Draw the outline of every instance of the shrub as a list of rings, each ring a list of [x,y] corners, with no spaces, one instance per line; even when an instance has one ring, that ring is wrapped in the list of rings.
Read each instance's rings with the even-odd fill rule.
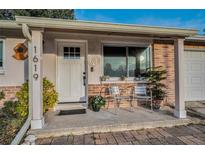
[[[19,101],[16,109],[18,114],[19,114],[20,117],[26,117],[28,114],[28,106],[29,98],[29,94],[28,90],[29,92],[28,82],[25,82],[21,87],[20,91],[16,93],[16,96],[18,100]]]
[[[165,91],[166,87],[164,83],[163,84],[163,80],[167,79],[166,78],[166,74],[167,72],[166,70],[161,67],[163,66],[157,66],[159,67],[154,67],[148,68],[146,74],[147,72],[146,76],[147,80],[151,87],[153,100],[162,100],[166,97],[166,93]]]
[[[4,107],[2,109],[3,114],[8,118],[17,118],[18,116],[17,108],[18,102],[16,101],[7,101],[4,103]]]
[[[159,67],[152,67],[147,69],[146,74],[146,78],[150,87],[152,92],[153,104],[153,108],[155,109],[159,109],[161,105],[162,99],[163,101],[166,96],[166,87],[163,81],[166,79],[166,75],[167,71],[165,69],[164,70],[162,66],[157,66]]]
[[[19,92],[16,93],[16,98],[17,96],[18,101],[7,101],[4,103],[4,107],[0,110],[0,144],[10,144],[16,135],[16,134],[20,129],[26,119],[27,115],[28,115],[29,91],[28,82],[27,82],[22,85],[22,86]],[[43,111],[45,112],[47,108],[52,108],[56,104],[58,99],[58,95],[53,84],[48,80],[45,77],[43,80]]]
[[[58,95],[55,89],[55,88],[54,84],[45,78],[43,80],[43,112],[45,113],[47,109],[52,108],[55,106],[58,100]],[[28,115],[28,109],[29,95],[28,90],[29,92],[28,82],[27,82],[23,84],[19,92],[17,92],[16,96],[19,102],[17,106],[17,111],[21,117],[24,117]]]
[[[20,129],[23,123],[24,123],[24,119],[20,118],[21,119],[15,118],[0,118],[0,144],[10,144],[16,135],[16,134]]]
[[[20,117],[17,111],[17,107],[19,103],[18,101],[7,101],[4,103],[4,107],[1,109],[0,110],[0,144],[10,144],[12,140],[13,140],[16,135],[16,134],[20,129],[24,122],[26,118],[27,117]]]
[[[48,109],[51,108],[53,108],[56,104],[58,101],[58,95],[55,89],[55,88],[54,84],[45,78],[43,80],[43,98],[44,112]]]
[[[97,96],[91,96],[89,99],[89,105],[92,110],[98,112],[102,106],[105,106],[106,102],[104,98],[101,96],[95,95]]]

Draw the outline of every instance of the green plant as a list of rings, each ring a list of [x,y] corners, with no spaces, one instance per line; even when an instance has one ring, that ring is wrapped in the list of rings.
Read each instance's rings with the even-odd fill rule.
[[[2,117],[2,118],[0,117],[0,144],[10,144],[16,135],[18,131],[19,131],[25,120],[26,119],[20,118],[14,118]]]
[[[58,95],[55,89],[55,88],[54,84],[45,78],[43,80],[43,103],[44,109],[43,107],[44,113],[47,109],[52,108],[55,106],[58,101]]]
[[[166,73],[167,73],[165,69],[164,70],[162,66],[157,66],[159,67],[152,67],[147,69],[146,72],[145,78],[147,79],[149,85],[150,85],[152,93],[152,96],[153,100],[163,100],[166,96],[166,91],[165,93],[166,87],[164,83],[163,84],[163,80],[167,79],[166,78]]]
[[[43,112],[45,113],[49,108],[53,108],[56,104],[58,100],[58,95],[55,89],[55,88],[54,84],[45,78],[43,78]],[[28,82],[25,82],[22,86],[19,92],[16,93],[16,96],[19,102],[17,106],[17,110],[18,114],[22,117],[24,117],[28,115],[28,110],[29,94],[28,90],[29,92]]]
[[[101,81],[105,81],[109,79],[111,77],[107,76],[101,76],[100,79]]]
[[[24,122],[26,118],[27,117],[21,117],[18,112],[17,109],[17,107],[19,103],[18,101],[7,101],[4,103],[4,107],[1,109],[0,110],[0,144],[10,144],[12,140],[13,140],[17,133],[20,129]]]
[[[17,118],[18,116],[17,108],[18,102],[16,101],[7,101],[4,103],[4,107],[2,109],[3,114],[8,118]]]
[[[92,110],[98,112],[102,106],[105,106],[106,102],[106,100],[101,96],[97,95],[95,96],[91,96],[89,99],[89,105]]]
[[[29,94],[28,90],[29,92],[28,82],[24,82],[26,83],[22,84],[20,91],[16,93],[16,97],[17,97],[19,103],[18,104],[16,109],[19,115],[19,116],[24,117],[26,117],[28,114],[28,106],[29,98]]]
[[[0,100],[4,99],[5,97],[5,95],[3,91],[0,91]]]
[[[125,76],[121,76],[120,79],[122,81],[124,81],[128,78]]]

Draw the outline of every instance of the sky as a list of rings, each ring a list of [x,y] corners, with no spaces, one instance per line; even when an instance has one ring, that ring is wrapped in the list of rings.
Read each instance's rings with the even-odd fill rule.
[[[109,10],[102,10],[77,9],[75,12],[76,18],[79,20],[97,21],[104,22],[120,23],[131,24],[148,25],[157,26],[166,26],[171,27],[188,28],[198,29],[200,34],[205,34],[202,29],[205,29],[205,9],[203,10],[151,10],[147,10],[143,9],[137,10],[115,10],[117,9]]]

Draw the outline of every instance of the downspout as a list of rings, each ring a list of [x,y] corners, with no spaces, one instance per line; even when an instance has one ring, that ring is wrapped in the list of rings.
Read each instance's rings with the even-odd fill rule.
[[[28,82],[29,86],[29,112],[28,117],[31,117],[32,115],[32,105],[31,101],[32,103],[31,99],[32,101],[31,96],[32,96],[31,93],[32,92],[31,89],[32,84],[31,83],[32,79],[31,64],[32,58],[31,60],[32,56],[31,58],[32,46],[32,36],[30,32],[29,33],[29,28],[27,24],[22,24],[22,32],[24,36],[27,40],[25,41],[28,41],[28,56],[29,54],[28,59],[29,57],[28,61],[30,62],[28,62],[29,68],[28,66],[29,70],[28,68],[29,77],[28,75],[29,79],[29,84]]]
[[[28,28],[27,24],[22,24],[22,31],[25,38],[29,41],[33,40],[32,39],[31,35],[29,31],[29,26]]]
[[[28,43],[28,52],[29,64],[28,62],[29,67],[28,71],[29,75],[29,80],[30,82],[31,80],[31,59],[32,61],[30,54],[31,56],[32,48],[32,37],[29,31],[29,28],[27,24],[22,24],[22,31],[25,38],[27,39]],[[28,117],[31,117],[32,113],[32,109],[31,96],[31,85],[29,81],[29,114]]]
[[[18,133],[17,134],[16,136],[11,143],[11,145],[16,145],[21,144],[19,143],[23,140],[22,139],[29,128],[31,123],[32,111],[31,94],[30,96],[31,90],[31,82],[29,82],[29,111],[27,120],[25,122]],[[29,81],[31,81],[31,59],[32,61],[30,54],[31,56],[32,49],[31,47],[32,43],[32,39],[31,35],[29,31],[29,26],[28,28],[27,24],[22,24],[22,32],[28,43],[29,61]]]

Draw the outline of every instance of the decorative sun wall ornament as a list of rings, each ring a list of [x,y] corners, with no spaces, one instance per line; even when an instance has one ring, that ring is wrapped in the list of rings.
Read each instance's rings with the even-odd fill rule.
[[[97,56],[88,56],[88,64],[90,67],[90,71],[93,72],[94,72],[94,67],[100,62],[100,58]]]
[[[24,43],[18,43],[14,48],[15,55],[14,53],[13,58],[15,58],[17,60],[24,60],[28,58],[28,49]]]

